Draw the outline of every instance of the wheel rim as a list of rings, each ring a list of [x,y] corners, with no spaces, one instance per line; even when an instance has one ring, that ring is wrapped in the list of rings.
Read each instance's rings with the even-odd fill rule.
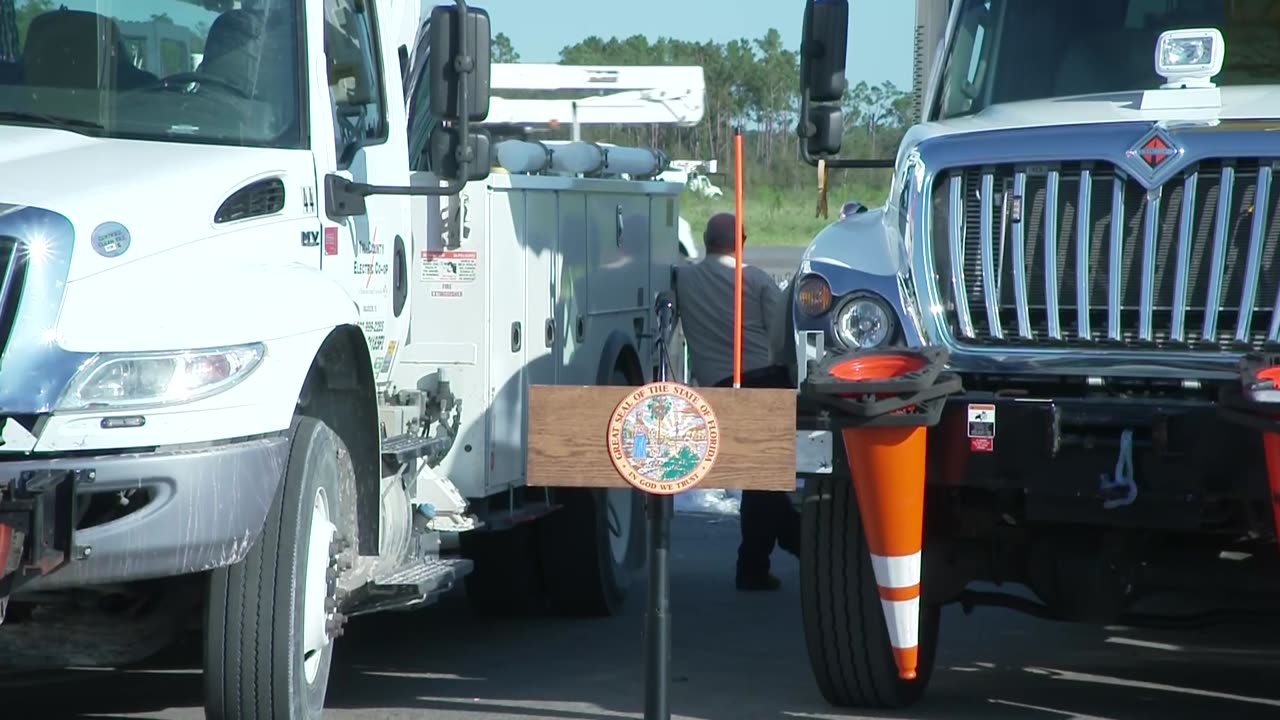
[[[318,488],[313,499],[311,521],[307,547],[303,605],[303,653],[302,658],[304,675],[308,684],[313,683],[320,670],[324,651],[329,644],[327,600],[330,596],[328,573],[330,562],[330,548],[336,529],[330,519],[329,503],[324,488]]]
[[[619,565],[625,564],[630,551],[630,541],[633,512],[634,493],[629,489],[608,489],[606,493],[605,509],[607,526],[609,534],[609,545],[611,554],[615,563]]]

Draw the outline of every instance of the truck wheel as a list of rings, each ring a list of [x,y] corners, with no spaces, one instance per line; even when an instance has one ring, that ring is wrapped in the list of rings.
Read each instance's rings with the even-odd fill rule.
[[[801,583],[801,607],[805,637],[813,673],[824,699],[836,707],[904,708],[920,700],[929,682],[936,655],[940,609],[937,605],[921,605],[917,679],[910,681],[899,680],[854,490],[850,478],[838,476],[805,480],[802,513]]]
[[[556,491],[556,500],[562,507],[539,522],[544,582],[552,609],[562,615],[598,617],[616,615],[623,606],[634,574],[644,561],[645,514],[643,495],[632,489],[569,488]]]
[[[354,538],[354,469],[344,442],[324,423],[312,417],[295,418],[291,446],[283,481],[269,511],[261,537],[242,562],[210,572],[204,643],[204,674],[207,717],[221,719],[318,718],[322,716],[334,642],[344,619],[336,613],[336,578],[342,538]]]
[[[597,617],[617,614],[622,608],[634,574],[644,564],[646,528],[643,493],[628,487],[624,488],[565,488],[556,490],[555,499],[561,508],[538,522],[539,546],[542,557],[544,583],[553,610],[563,615]],[[636,386],[619,367],[612,375],[611,384],[619,386]]]

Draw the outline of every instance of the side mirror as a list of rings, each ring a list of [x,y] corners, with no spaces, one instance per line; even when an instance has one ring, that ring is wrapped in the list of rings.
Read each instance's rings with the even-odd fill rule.
[[[812,156],[837,155],[841,149],[844,130],[843,125],[843,115],[839,106],[833,105],[810,106],[808,120],[812,127],[812,132],[806,139],[807,152]]]
[[[849,12],[848,0],[808,0],[804,17],[801,51],[803,89],[807,89],[813,102],[834,102],[842,99],[847,84],[845,76]]]
[[[431,132],[427,151],[433,172],[439,177],[468,182],[482,181],[490,175],[491,161],[491,137],[485,129],[468,133],[471,161],[467,163],[466,176],[463,178],[463,169],[458,161],[458,151],[463,145],[460,129],[456,127],[447,127],[438,124]]]
[[[430,55],[429,64],[431,95],[431,112],[441,120],[457,123],[465,116],[468,121],[481,122],[487,118],[490,102],[491,44],[491,27],[488,13],[482,8],[468,7],[465,22],[459,22],[458,8],[454,6],[438,6],[432,9],[430,20]],[[465,109],[461,94],[462,84],[458,70],[459,63],[469,64],[470,72],[466,74],[466,88]],[[465,48],[465,58],[461,52]]]

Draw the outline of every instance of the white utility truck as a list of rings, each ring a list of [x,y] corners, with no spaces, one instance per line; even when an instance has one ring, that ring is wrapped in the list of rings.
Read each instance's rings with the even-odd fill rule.
[[[324,703],[334,640],[351,614],[422,606],[467,576],[469,596],[484,610],[549,608],[572,615],[613,613],[643,558],[643,507],[634,492],[524,490],[525,387],[528,383],[641,384],[654,374],[653,302],[670,285],[681,184],[642,180],[664,169],[659,152],[571,143],[555,154],[578,162],[532,173],[490,173],[496,148],[482,127],[489,104],[489,22],[484,10],[412,0],[81,0],[62,4],[0,0],[0,423],[0,667],[115,666],[144,659],[189,630],[202,633],[207,714],[215,718],[318,718]],[[176,61],[144,43],[178,35],[198,66]]]

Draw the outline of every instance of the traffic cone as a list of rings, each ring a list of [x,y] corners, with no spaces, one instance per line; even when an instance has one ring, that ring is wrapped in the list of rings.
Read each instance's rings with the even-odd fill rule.
[[[842,434],[863,527],[870,552],[890,641],[901,680],[914,680],[917,675],[926,452],[928,428],[922,425],[897,425],[893,426],[855,426],[844,429]],[[896,354],[866,357],[838,364],[830,370],[832,376],[846,381],[885,382],[922,369],[926,363],[923,358]]]
[[[1268,431],[1262,433],[1262,437],[1265,459],[1271,494],[1271,502],[1276,533],[1280,538],[1280,433]]]
[[[901,679],[916,679],[918,647],[927,429],[923,427],[846,428],[842,433],[863,527],[869,548],[891,644]]]

